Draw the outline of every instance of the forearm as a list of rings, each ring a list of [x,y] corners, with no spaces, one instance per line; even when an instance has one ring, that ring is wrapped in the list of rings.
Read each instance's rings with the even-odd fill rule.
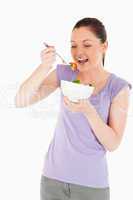
[[[21,104],[23,105],[28,104],[28,103],[33,96],[34,96],[36,92],[39,88],[47,75],[49,71],[49,69],[47,66],[46,68],[44,67],[40,64],[37,69],[33,72],[29,78],[24,81],[20,87],[17,93],[15,99],[17,105]]]
[[[26,92],[26,90],[32,93],[33,90],[33,92],[37,89],[38,89],[41,84],[47,75],[49,71],[49,69],[47,66],[46,68],[44,67],[40,64],[38,67],[31,75],[20,87],[21,90],[25,90]]]
[[[118,138],[114,130],[105,123],[95,109],[94,107],[91,112],[85,113],[85,115],[88,120],[91,127],[94,133],[100,142],[108,151],[112,151],[116,149],[118,145],[119,141],[118,143]]]

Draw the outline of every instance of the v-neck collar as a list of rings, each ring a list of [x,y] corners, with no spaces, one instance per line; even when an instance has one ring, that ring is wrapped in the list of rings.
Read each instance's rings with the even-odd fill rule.
[[[90,98],[91,97],[96,97],[102,93],[108,86],[110,82],[110,80],[111,80],[113,75],[115,74],[111,73],[110,74],[107,80],[105,85],[99,90],[100,91],[96,93],[98,94],[91,94]],[[78,72],[78,70],[77,70],[74,72],[73,79],[72,81],[76,79]]]

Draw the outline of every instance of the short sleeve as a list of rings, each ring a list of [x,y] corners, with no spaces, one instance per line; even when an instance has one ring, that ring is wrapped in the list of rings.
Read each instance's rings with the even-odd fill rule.
[[[111,101],[112,101],[115,96],[125,87],[128,86],[131,91],[132,87],[132,84],[130,83],[126,80],[122,78],[116,76],[116,78],[112,81],[111,86],[111,97],[110,95]]]
[[[73,72],[74,73],[71,69],[69,65],[59,64],[57,64],[56,69],[57,79],[60,87],[61,83],[61,80],[66,80],[71,81],[73,76]]]
[[[56,70],[57,80],[60,87],[60,79],[61,81],[60,76],[60,67],[59,63],[56,67]]]

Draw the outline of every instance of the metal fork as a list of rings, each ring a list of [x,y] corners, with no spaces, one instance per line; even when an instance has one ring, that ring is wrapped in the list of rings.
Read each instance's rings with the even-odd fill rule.
[[[58,53],[56,52],[56,55],[61,59],[64,64],[68,63],[62,58],[62,56]],[[49,45],[45,42],[42,43],[46,46],[44,47],[50,47],[50,45]]]

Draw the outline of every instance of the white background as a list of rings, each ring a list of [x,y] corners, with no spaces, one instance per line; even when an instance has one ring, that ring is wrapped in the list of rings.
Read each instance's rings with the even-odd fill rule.
[[[132,72],[133,72],[133,58],[132,54],[133,38],[132,17],[133,19],[131,1],[125,0],[109,1],[103,0],[99,1],[79,0],[67,1],[23,0],[24,1],[14,0],[10,1],[4,0],[0,6],[0,123],[0,199],[5,200],[11,199],[18,200],[39,200],[40,180],[44,157],[52,137],[56,122],[59,106],[59,90],[40,102],[27,108],[15,108],[14,103],[14,98],[19,86],[36,68],[40,63],[40,52],[43,48],[43,40],[55,46],[57,51],[61,53],[64,58],[69,62],[71,58],[70,53],[70,36],[72,28],[77,21],[84,17],[97,17],[104,23],[108,34],[109,48],[106,57],[105,65],[106,69],[119,75],[133,84]],[[132,199],[133,161],[132,151],[133,141],[132,127],[133,119],[133,110],[132,103],[133,97],[131,91],[131,101],[126,128],[122,142],[118,149],[112,153],[108,153],[108,160],[110,177],[111,195],[111,200],[119,200]]]

